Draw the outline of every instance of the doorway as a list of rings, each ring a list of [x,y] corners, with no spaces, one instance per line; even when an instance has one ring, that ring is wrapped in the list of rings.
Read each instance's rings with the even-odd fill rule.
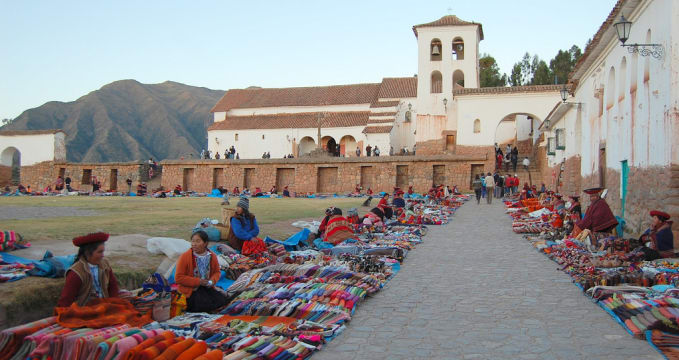
[[[217,189],[221,186],[223,186],[224,173],[224,169],[222,168],[214,168],[213,170],[212,189]]]
[[[372,166],[361,166],[360,179],[360,184],[362,188],[366,191],[367,191],[367,189],[371,188],[373,184],[374,172],[374,167]]]
[[[282,191],[285,186],[289,186],[294,185],[295,179],[295,168],[276,168],[276,186],[279,191]]]
[[[396,186],[402,188],[402,189],[407,188],[409,184],[408,171],[408,165],[397,165],[396,168]]]
[[[445,177],[445,165],[433,165],[433,174],[432,178],[433,182],[433,186],[436,187],[438,185],[444,185],[446,180]]]
[[[255,168],[245,168],[244,170],[243,185],[244,189],[252,187],[254,183],[255,172]]]
[[[194,173],[194,169],[192,168],[184,168],[183,171],[183,182],[182,186],[184,191],[189,191],[192,185],[192,181]]]
[[[109,182],[110,186],[109,187],[110,190],[115,191],[117,190],[117,186],[118,170],[116,169],[111,169],[110,173]]]
[[[338,191],[338,167],[318,167],[317,188],[317,192],[322,193],[333,193]]]
[[[455,139],[455,135],[446,135],[446,150],[452,152],[456,151],[455,150],[455,146],[456,142]]]
[[[484,165],[482,164],[472,164],[471,167],[471,174],[469,184],[469,188],[471,189],[473,188],[472,184],[474,179],[476,175],[480,175],[483,174],[484,170]]]
[[[606,188],[606,151],[605,146],[602,146],[599,151],[599,186],[605,188]]]

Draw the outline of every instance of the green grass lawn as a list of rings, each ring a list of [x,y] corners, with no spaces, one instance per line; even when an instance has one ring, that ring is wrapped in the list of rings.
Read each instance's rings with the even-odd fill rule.
[[[137,234],[182,238],[188,238],[192,228],[201,219],[207,217],[220,220],[221,214],[221,199],[213,198],[173,198],[163,199],[124,197],[0,197],[0,206],[73,207],[95,211],[97,215],[92,216],[39,218],[18,220],[0,220],[0,229],[10,229],[18,232],[31,241],[56,240],[69,240],[76,236],[97,231],[105,231],[112,235]],[[306,199],[284,199],[254,198],[250,201],[250,209],[256,216],[261,229],[260,237],[268,236],[281,239],[292,234],[294,230],[288,225],[297,219],[308,218],[320,219],[324,213],[324,209],[330,206],[336,206],[344,209],[359,207],[364,199],[350,198]],[[232,204],[237,200],[232,198]]]

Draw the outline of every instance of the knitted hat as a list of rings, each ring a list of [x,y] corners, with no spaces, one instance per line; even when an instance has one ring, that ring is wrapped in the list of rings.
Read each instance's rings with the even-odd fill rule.
[[[594,187],[592,188],[584,189],[583,191],[588,194],[592,195],[593,194],[597,194],[602,191],[603,191],[603,188],[601,187]]]
[[[73,244],[78,247],[92,243],[105,242],[109,239],[109,234],[101,232],[97,232],[82,236],[73,238]]]
[[[656,210],[652,210],[654,211],[650,211],[650,216],[656,216],[661,219],[661,220],[666,221],[670,219],[670,215],[668,213]]]
[[[237,206],[242,208],[244,210],[248,210],[249,212],[249,199],[245,197],[241,197],[237,204]]]

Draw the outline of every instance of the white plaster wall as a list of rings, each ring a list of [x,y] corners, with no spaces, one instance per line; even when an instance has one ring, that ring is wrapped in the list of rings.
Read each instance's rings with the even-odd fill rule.
[[[213,130],[208,132],[208,149],[213,152],[219,151],[223,158],[225,149],[234,146],[241,159],[255,159],[260,158],[264,152],[270,152],[272,158],[283,158],[285,155],[293,153],[293,142],[295,140],[298,145],[302,138],[308,136],[316,141],[317,137],[317,128],[307,128],[303,129],[256,129],[234,130]],[[321,131],[321,137],[332,136],[338,144],[343,136],[350,135],[354,137],[357,142],[367,139],[363,133],[364,126],[357,127],[335,128],[323,128]],[[238,134],[238,141],[235,141],[235,134]]]
[[[365,156],[365,148],[368,144],[373,147],[378,146],[380,150],[380,156],[389,156],[390,144],[390,139],[391,137],[389,133],[382,134],[366,134],[364,142],[364,147],[362,150],[362,155]]]
[[[21,166],[28,166],[45,161],[61,160],[65,159],[65,151],[61,151],[58,158],[55,157],[55,145],[59,143],[56,134],[41,134],[39,135],[28,135],[6,136],[0,135],[0,161],[2,165],[11,166],[12,162],[13,151],[7,149],[12,147],[17,149],[21,155]],[[60,133],[62,143],[63,145],[63,133]]]
[[[226,116],[226,112],[213,112],[214,122],[220,122],[225,120]]]
[[[496,129],[495,136],[495,141],[499,144],[510,142],[513,142],[516,134],[516,121],[501,121],[498,125]],[[480,129],[483,131],[483,128]]]
[[[496,130],[500,121],[508,115],[515,113],[524,113],[533,115],[534,121],[539,124],[549,113],[557,102],[560,101],[560,94],[556,92],[543,93],[496,94],[490,95],[468,95],[456,97],[458,142],[459,145],[478,146],[488,146],[494,144]],[[479,119],[481,123],[481,133],[473,133],[473,124],[475,119]]]
[[[666,55],[660,60],[628,53],[627,49],[620,46],[617,38],[612,39],[605,51],[584,74],[575,93],[574,101],[582,103],[581,140],[582,165],[581,172],[583,176],[591,175],[598,166],[599,143],[606,142],[606,167],[619,170],[622,160],[627,160],[629,165],[637,167],[662,166],[678,160],[676,139],[679,135],[679,128],[676,117],[670,115],[679,108],[676,94],[679,83],[679,56],[678,41],[679,29],[675,24],[679,11],[677,2],[669,0],[643,1],[628,19],[633,22],[629,43],[646,43],[647,30],[652,29],[650,42],[663,44]],[[604,101],[603,114],[599,117],[599,100],[595,95],[600,88],[604,89],[603,97]],[[615,69],[615,88],[611,89],[609,83],[611,68]],[[644,82],[645,67],[649,70],[649,80]],[[607,99],[612,95],[614,100],[611,106],[607,106]],[[625,72],[621,65],[623,56],[626,60]],[[567,117],[575,119],[576,115],[571,111]],[[569,126],[576,126],[575,120],[570,120]],[[636,79],[636,90],[633,83]]]
[[[451,106],[453,86],[453,72],[458,69],[463,71],[465,88],[479,88],[478,59],[479,32],[478,26],[467,25],[458,26],[423,28],[418,28],[418,108],[422,114],[442,115],[445,111],[442,101],[445,97]],[[452,42],[454,38],[460,36],[464,41],[464,60],[454,60],[452,54]],[[431,41],[436,38],[442,41],[442,61],[431,61],[430,56],[430,47]],[[431,94],[431,73],[436,70],[440,71],[442,75],[442,94]]]
[[[404,98],[397,108],[396,113],[395,120],[392,131],[390,135],[391,140],[391,144],[394,148],[394,152],[398,153],[401,149],[405,147],[412,152],[412,148],[415,143],[415,136],[414,132],[416,128],[417,109],[416,106],[416,98]],[[412,104],[411,113],[411,118],[410,122],[405,122],[405,117],[408,110],[408,104]]]

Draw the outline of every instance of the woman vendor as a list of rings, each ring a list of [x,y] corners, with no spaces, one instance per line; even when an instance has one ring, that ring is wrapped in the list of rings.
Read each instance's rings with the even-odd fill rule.
[[[67,307],[74,303],[80,306],[84,306],[94,299],[101,298],[117,297],[119,290],[118,282],[108,262],[104,259],[105,243],[109,239],[109,234],[100,232],[78,237],[73,239],[73,244],[79,248],[77,256],[74,263],[67,271],[65,277],[65,284],[57,304],[58,307]]]
[[[191,248],[180,256],[177,262],[175,276],[175,280],[178,286],[178,291],[187,297],[187,311],[192,312],[207,312],[212,311],[224,306],[228,303],[227,297],[223,294],[215,289],[215,285],[219,280],[221,274],[217,256],[207,248],[208,244],[208,236],[206,232],[200,230],[193,233],[191,237]]]
[[[337,208],[333,208],[332,213],[327,223],[327,227],[324,236],[323,241],[331,244],[336,245],[350,238],[354,237],[354,233],[350,226],[348,221],[342,214],[341,209]]]
[[[230,228],[228,236],[228,241],[230,246],[238,251],[242,251],[244,242],[255,239],[259,233],[259,228],[254,214],[249,213],[249,198],[241,197],[237,204],[235,215],[230,218]]]
[[[391,218],[393,214],[393,210],[388,204],[388,202],[389,194],[385,192],[379,202],[377,206],[384,214],[384,215],[387,219]]]
[[[327,224],[334,211],[334,207],[330,207],[325,210],[325,216],[321,222],[319,226],[318,231],[316,234],[316,238],[321,238],[325,232],[327,227]]]
[[[661,211],[655,210],[650,212],[650,216],[652,217],[652,222],[650,228],[645,231],[639,239],[644,243],[648,243],[647,247],[658,253],[653,253],[653,258],[669,258],[675,256],[674,250],[672,226],[673,222],[669,221],[670,215]]]
[[[573,223],[577,222],[578,221],[582,218],[581,205],[579,201],[579,195],[575,194],[574,194],[570,196],[571,201],[570,202],[570,206],[567,210]]]
[[[287,184],[285,187],[284,185],[283,196],[286,197],[290,197],[290,193]]]
[[[618,224],[618,223],[609,206],[604,199],[600,197],[600,193],[604,189],[600,187],[585,189],[584,192],[590,195],[590,205],[587,209],[584,218],[576,223],[572,233],[573,236],[577,236],[583,230],[588,229],[592,232],[600,232],[607,233],[612,232]]]

